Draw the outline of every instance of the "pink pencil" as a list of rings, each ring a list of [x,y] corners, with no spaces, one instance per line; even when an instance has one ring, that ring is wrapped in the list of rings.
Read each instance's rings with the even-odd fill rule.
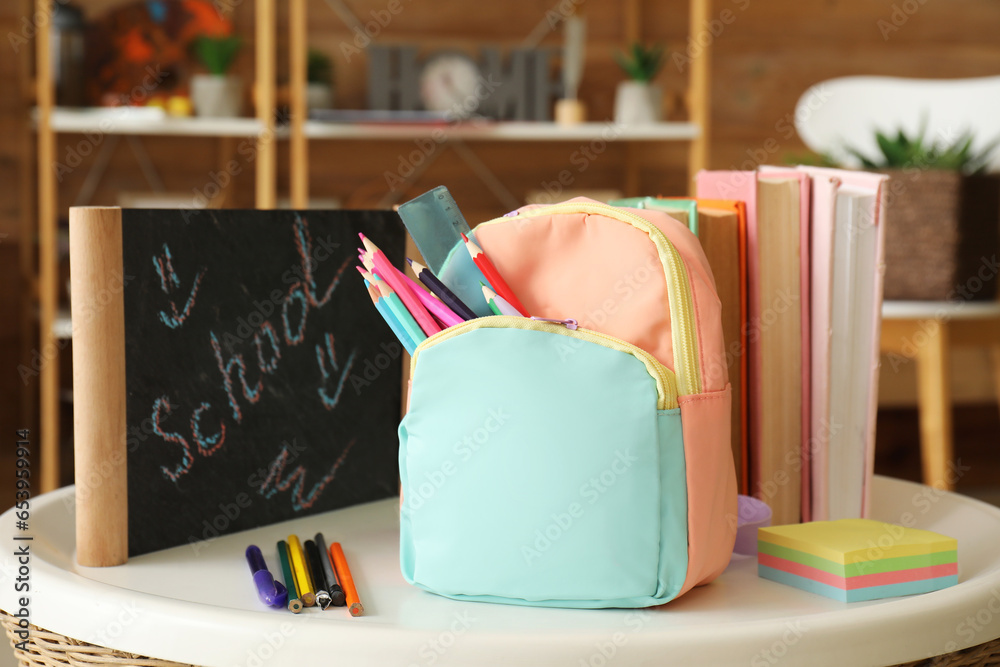
[[[437,299],[414,280],[401,272],[397,272],[404,279],[421,302],[433,316],[446,326],[453,326],[461,323],[465,321],[441,301]]]
[[[456,314],[445,304],[426,291],[418,283],[408,276],[392,267],[400,278],[406,282],[414,294],[433,316],[438,321],[445,327],[453,326],[465,321]],[[362,274],[371,282],[370,273],[358,267]],[[368,265],[372,264],[369,253],[362,258]],[[375,274],[381,276],[381,272],[377,269],[373,269]]]
[[[440,327],[405,282],[400,279],[400,275],[377,246],[363,235],[359,233],[359,236],[368,252],[369,258],[382,279],[395,291],[426,335],[430,336],[441,331]]]

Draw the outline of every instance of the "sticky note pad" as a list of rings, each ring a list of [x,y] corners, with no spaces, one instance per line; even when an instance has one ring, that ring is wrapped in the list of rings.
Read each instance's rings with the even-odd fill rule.
[[[762,577],[846,602],[929,592],[957,584],[957,540],[932,532],[864,519],[850,519],[761,528],[758,532],[758,574]]]

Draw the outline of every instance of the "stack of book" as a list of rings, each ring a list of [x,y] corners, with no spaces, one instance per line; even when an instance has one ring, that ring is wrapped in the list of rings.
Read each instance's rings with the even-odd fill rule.
[[[883,264],[882,203],[885,175],[801,166],[793,168],[762,167],[759,171],[704,171],[697,175],[697,198],[628,200],[624,204],[677,210],[700,239],[712,268],[723,307],[723,330],[726,338],[729,378],[733,389],[732,446],[741,492],[763,499],[773,509],[773,524],[866,516],[873,465]]]

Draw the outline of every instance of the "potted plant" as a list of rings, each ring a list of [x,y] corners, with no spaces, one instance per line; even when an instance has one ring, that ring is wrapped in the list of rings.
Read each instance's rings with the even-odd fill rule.
[[[333,83],[334,79],[332,63],[329,57],[321,51],[310,49],[308,53],[307,64],[307,86],[306,93],[308,109],[330,109],[333,105]]]
[[[648,48],[636,41],[627,53],[617,52],[614,57],[630,79],[619,83],[616,92],[614,113],[615,123],[624,125],[653,123],[660,121],[663,96],[662,88],[652,83],[663,64],[663,45],[655,45]]]
[[[900,300],[990,300],[995,299],[998,281],[992,259],[1000,247],[1000,176],[983,172],[997,142],[973,151],[973,135],[968,131],[949,144],[927,141],[925,127],[912,137],[900,129],[894,137],[877,131],[876,138],[881,157],[872,158],[853,148],[846,148],[866,168],[889,174],[885,202],[885,255],[884,298]]]
[[[194,53],[202,65],[208,70],[208,74],[194,74],[191,80],[191,101],[197,116],[214,117],[233,117],[242,115],[244,89],[242,80],[239,76],[226,75],[241,46],[241,38],[234,36],[214,37],[200,36],[193,43]]]

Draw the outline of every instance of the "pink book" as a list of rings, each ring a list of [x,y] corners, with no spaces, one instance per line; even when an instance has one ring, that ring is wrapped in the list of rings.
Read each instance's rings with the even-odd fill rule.
[[[757,233],[757,173],[752,171],[700,171],[696,177],[696,197],[702,199],[720,199],[744,201],[746,208],[746,239],[747,277],[759,275]],[[759,464],[761,392],[761,361],[759,350],[751,336],[746,336],[746,349],[742,352],[748,356],[748,446],[750,476],[748,493],[752,493],[756,488],[759,478]],[[752,323],[759,322],[760,310],[760,286],[758,281],[747,279],[747,314],[745,327],[751,327]]]
[[[865,451],[861,502],[862,516],[868,516],[870,508],[871,482],[874,465],[875,430],[877,413],[882,295],[884,271],[884,204],[886,176],[856,171],[801,166],[797,168],[810,175],[814,180],[813,275],[813,326],[818,338],[814,337],[813,360],[813,405],[812,424],[814,442],[818,443],[812,467],[813,476],[814,520],[826,519],[829,489],[825,488],[827,477],[827,460],[830,425],[828,420],[830,401],[828,379],[831,371],[829,354],[830,308],[830,279],[833,270],[832,263],[833,232],[837,192],[841,186],[847,186],[873,194],[873,208],[869,216],[876,229],[875,271],[869,294],[872,311],[867,319],[872,323],[863,346],[869,372],[865,377],[852,379],[860,388],[868,390],[867,409],[858,437],[862,438]]]
[[[802,521],[813,521],[811,507],[811,474],[810,470],[811,412],[811,304],[811,236],[810,231],[811,209],[811,179],[808,174],[797,170],[765,166],[761,168],[762,175],[778,178],[797,178],[800,182],[800,298],[802,392],[801,415],[802,430],[801,447],[801,497]]]
[[[827,475],[829,435],[829,399],[831,312],[834,228],[834,216],[837,191],[840,185],[839,178],[828,176],[814,176],[812,193],[811,300],[811,369],[810,464],[808,469],[811,479],[811,520],[820,521],[828,519],[828,500]]]

